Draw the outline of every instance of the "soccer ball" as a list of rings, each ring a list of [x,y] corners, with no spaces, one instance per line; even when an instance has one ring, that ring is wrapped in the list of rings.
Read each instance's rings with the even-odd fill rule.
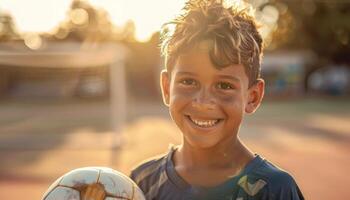
[[[143,193],[131,179],[125,175],[115,170],[109,168],[103,167],[86,167],[84,168],[79,168],[71,171],[65,174],[61,177],[56,180],[48,189],[41,200],[127,200],[145,200]]]

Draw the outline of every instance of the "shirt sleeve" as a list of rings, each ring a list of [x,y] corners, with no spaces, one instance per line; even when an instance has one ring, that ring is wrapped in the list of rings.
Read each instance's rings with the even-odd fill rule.
[[[287,188],[284,187],[280,189],[277,193],[273,194],[274,196],[274,198],[272,199],[279,200],[304,200],[304,198],[298,186],[296,185],[292,186],[290,186]]]
[[[269,189],[270,193],[270,195],[269,193],[270,199],[277,200],[304,200],[303,194],[302,193],[294,179],[288,174],[284,174],[284,175],[279,177],[278,179],[279,179],[277,183],[270,185]]]

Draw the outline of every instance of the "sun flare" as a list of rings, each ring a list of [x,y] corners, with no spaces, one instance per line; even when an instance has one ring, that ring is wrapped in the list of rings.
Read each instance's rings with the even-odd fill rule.
[[[117,26],[122,26],[129,21],[132,20],[135,25],[135,36],[138,41],[146,41],[151,37],[154,32],[158,31],[163,23],[174,17],[174,16],[182,7],[184,3],[184,0],[150,0],[146,1],[128,0],[85,0],[92,5],[107,11],[112,22]],[[19,32],[47,32],[52,31],[53,28],[63,21],[72,2],[72,0],[33,0],[29,1],[17,0],[1,0],[0,5],[0,12],[6,12],[12,15],[17,28]],[[80,11],[75,13],[69,13],[77,19],[75,23],[83,23],[86,17],[84,12]]]

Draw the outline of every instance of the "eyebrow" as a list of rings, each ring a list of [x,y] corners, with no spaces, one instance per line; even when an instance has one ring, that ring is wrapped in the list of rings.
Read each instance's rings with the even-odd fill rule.
[[[191,72],[183,71],[179,71],[175,74],[180,75],[190,75],[194,76],[195,74]]]
[[[234,76],[228,75],[218,75],[219,78],[229,79],[236,82],[240,82],[240,79]]]
[[[234,76],[222,74],[220,75],[219,75],[216,77],[227,79],[229,79],[235,82],[240,82],[240,79]],[[178,75],[188,75],[195,76],[195,73],[186,71],[179,71],[175,74]]]

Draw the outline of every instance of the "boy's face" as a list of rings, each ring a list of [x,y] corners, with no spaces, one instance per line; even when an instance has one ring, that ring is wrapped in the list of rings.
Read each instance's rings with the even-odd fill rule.
[[[172,118],[183,133],[184,143],[195,147],[206,148],[212,147],[222,143],[232,141],[231,139],[236,138],[244,113],[253,113],[260,103],[263,95],[264,87],[264,83],[261,79],[254,85],[248,88],[249,80],[242,65],[234,65],[219,69],[215,68],[211,62],[207,51],[202,51],[198,49],[194,49],[179,57],[171,72],[163,71],[161,75],[161,80],[163,96],[165,104],[169,106],[170,113]]]

